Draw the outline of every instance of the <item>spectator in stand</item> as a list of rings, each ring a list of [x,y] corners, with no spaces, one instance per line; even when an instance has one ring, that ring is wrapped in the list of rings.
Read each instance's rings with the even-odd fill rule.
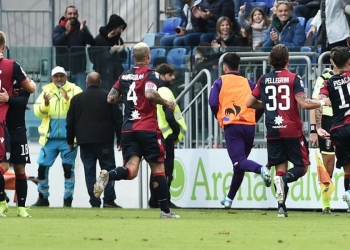
[[[125,29],[127,25],[123,19],[119,16],[115,14],[112,14],[109,19],[107,26],[100,27],[99,32],[95,39],[95,46],[91,46],[89,49],[89,53],[90,59],[93,64],[93,69],[100,74],[102,81],[100,88],[104,89],[109,91],[113,85],[118,79],[121,74],[124,70],[122,64],[127,58],[127,54],[124,48],[124,43],[121,34]]]
[[[292,0],[291,3],[293,7],[293,13],[298,17],[304,17],[304,13],[307,8],[306,4],[310,3],[308,2],[312,2],[315,0]]]
[[[94,39],[86,25],[86,19],[79,23],[78,18],[79,16],[77,8],[74,6],[68,6],[65,11],[64,16],[59,20],[59,24],[54,29],[52,35],[53,46],[57,47],[56,48],[56,64],[64,68],[68,71],[70,71],[70,80],[78,85],[81,89],[85,89],[86,67],[86,57],[85,46],[89,44],[92,45],[94,44]]]
[[[328,43],[326,44],[325,49],[321,52],[329,51],[333,48],[339,46],[350,46],[350,31],[348,23],[347,24],[346,14],[350,14],[350,0],[335,0],[331,1],[327,0],[323,0],[325,1],[325,26],[326,30],[325,33],[326,37],[322,37],[322,40],[327,39]],[[311,27],[307,34],[307,37],[312,36],[316,31],[323,32],[320,29],[322,23],[321,12],[321,8],[316,15],[311,23]]]
[[[292,6],[290,2],[286,1],[279,1],[276,5],[276,15],[272,18],[272,23],[266,33],[263,44],[262,48],[271,48],[275,45],[279,44],[283,44],[287,46],[291,50],[299,50],[294,47],[300,47],[304,45],[306,39],[304,27],[300,23],[297,17],[292,14]]]
[[[185,4],[183,10],[182,16],[183,20],[183,25],[177,27],[177,31],[176,35],[169,35],[162,37],[160,41],[160,45],[164,47],[170,47],[175,46],[179,47],[188,46],[192,47],[196,46],[199,42],[200,35],[197,35],[197,40],[196,37],[192,38],[191,34],[201,34],[205,32],[205,24],[206,22],[202,19],[197,19],[191,11],[193,6],[196,6],[202,2],[202,0],[184,0]]]
[[[217,33],[214,39],[211,43],[211,46],[213,50],[216,54],[220,55],[228,50],[232,50],[233,48],[232,47],[240,47],[247,46],[247,40],[240,36],[237,36],[232,30],[232,24],[229,18],[224,16],[218,19],[216,27],[217,31]],[[227,48],[227,47],[231,47],[231,48]]]
[[[206,21],[206,33],[200,35],[200,42],[211,42],[216,33],[216,24],[218,19],[223,16],[229,17],[232,24],[232,30],[238,35],[240,31],[235,18],[234,9],[234,2],[230,0],[204,0],[200,7],[195,6],[192,10],[193,14],[198,18]]]
[[[185,3],[186,0],[172,0],[173,5],[175,14],[176,17],[180,17],[181,19],[182,15],[182,11],[184,7]]]
[[[242,36],[248,38],[248,45],[251,45],[253,50],[254,50],[262,46],[267,30],[271,23],[271,21],[264,11],[264,10],[258,7],[252,9],[249,21],[245,19],[246,3],[240,7],[239,16],[238,20],[241,27]]]
[[[315,1],[310,1],[310,2],[306,4],[306,7],[303,14],[303,18],[304,16],[306,20],[308,20],[316,15],[318,11],[320,8],[320,0],[313,0]]]

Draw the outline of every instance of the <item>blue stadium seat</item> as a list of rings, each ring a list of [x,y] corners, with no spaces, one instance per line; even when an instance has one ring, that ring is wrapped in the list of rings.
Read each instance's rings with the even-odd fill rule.
[[[300,52],[313,52],[313,48],[312,48],[308,46],[303,46],[302,48],[301,46]],[[312,62],[312,64],[316,64],[317,62],[317,57],[313,56],[310,58]],[[302,64],[306,64],[305,62]]]
[[[304,28],[305,26],[305,18],[303,17],[298,17],[300,23]]]
[[[173,17],[165,19],[162,27],[162,31],[158,33],[156,33],[156,36],[163,36],[167,34],[171,35],[176,34],[176,30],[175,32],[176,27],[181,26],[182,20],[181,18],[177,17]]]
[[[265,2],[251,2],[253,1],[249,2],[249,4],[247,1],[246,6],[245,16],[248,17],[249,17],[253,8],[258,7],[264,10],[265,13],[267,13],[267,8]]]
[[[167,55],[167,62],[172,65],[177,69],[183,69],[186,67],[185,62],[184,60],[187,53],[187,50],[184,48],[174,48],[170,50]]]
[[[269,8],[273,7],[274,3],[274,0],[266,0],[264,1],[267,7]]]
[[[125,50],[127,54],[127,58],[125,62],[122,62],[122,67],[123,65],[124,70],[129,69],[130,65],[130,61],[131,55],[130,51],[127,47]]]
[[[166,49],[162,48],[152,48],[151,51],[151,56],[150,67],[153,67],[154,60],[158,57],[165,57],[166,55]]]

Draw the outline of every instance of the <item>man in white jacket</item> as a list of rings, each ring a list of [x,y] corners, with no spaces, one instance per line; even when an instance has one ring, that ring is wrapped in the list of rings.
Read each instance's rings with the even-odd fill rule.
[[[327,44],[326,51],[329,51],[333,48],[337,46],[346,46],[350,47],[350,31],[348,23],[346,18],[346,14],[350,14],[350,0],[321,0],[325,2],[325,21],[327,40]],[[318,31],[322,23],[321,14],[321,10],[319,10],[311,23],[311,27],[307,34],[307,37],[311,36],[317,31]],[[325,37],[321,39],[326,39]]]

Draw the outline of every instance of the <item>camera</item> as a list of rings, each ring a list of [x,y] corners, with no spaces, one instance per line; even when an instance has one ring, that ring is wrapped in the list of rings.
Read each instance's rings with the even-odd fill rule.
[[[221,45],[221,42],[225,41],[221,38],[218,38],[217,37],[216,42]]]

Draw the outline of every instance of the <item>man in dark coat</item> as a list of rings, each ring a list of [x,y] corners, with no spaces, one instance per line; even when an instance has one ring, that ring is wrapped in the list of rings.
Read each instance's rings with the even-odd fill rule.
[[[79,22],[78,19],[79,16],[77,8],[74,6],[67,6],[64,16],[60,19],[59,23],[54,29],[52,35],[53,46],[55,46],[56,50],[56,62],[57,66],[61,66],[68,71],[70,71],[70,81],[78,85],[81,89],[85,90],[86,66],[86,55],[85,48],[87,44],[93,45],[94,39],[86,25],[86,21]]]
[[[95,39],[95,46],[89,47],[89,55],[90,59],[93,64],[93,69],[101,75],[102,81],[101,88],[109,91],[115,82],[116,82],[123,71],[124,70],[122,64],[127,58],[127,54],[124,48],[124,43],[121,34],[127,26],[126,22],[119,16],[114,14],[110,16],[108,24],[106,26],[100,27],[99,32]]]

